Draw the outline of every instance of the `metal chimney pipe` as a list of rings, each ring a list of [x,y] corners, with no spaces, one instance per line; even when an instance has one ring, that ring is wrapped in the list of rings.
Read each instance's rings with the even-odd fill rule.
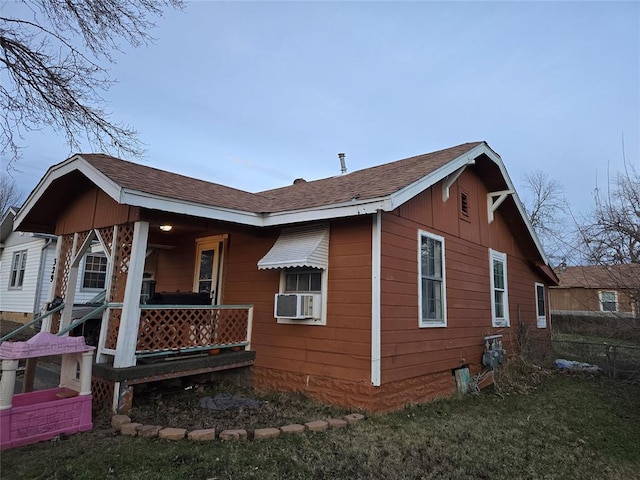
[[[340,160],[341,170],[341,174],[343,175],[347,173],[347,169],[345,161],[345,153],[338,153],[338,156]]]

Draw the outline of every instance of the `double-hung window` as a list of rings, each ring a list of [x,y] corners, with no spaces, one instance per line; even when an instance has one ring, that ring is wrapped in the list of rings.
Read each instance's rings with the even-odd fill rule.
[[[322,270],[318,269],[303,269],[293,268],[284,270],[284,293],[322,293]]]
[[[86,255],[82,287],[85,289],[101,289],[105,288],[106,273],[107,267],[107,258],[102,255]]]
[[[278,323],[293,324],[326,325],[327,285],[327,271],[319,268],[305,267],[290,267],[282,269],[281,273],[279,293],[276,300],[277,304],[275,314]],[[307,318],[292,319],[288,313],[277,314],[283,306],[285,313],[288,308],[293,308],[292,312],[298,310],[306,312]],[[294,305],[300,304],[299,308]]]
[[[446,313],[446,291],[444,238],[424,231],[419,231],[419,250],[418,254],[419,276],[419,327],[445,327],[447,322]]]
[[[14,253],[11,266],[9,288],[14,289],[21,289],[23,285],[25,273],[27,256],[27,250],[23,250]]]
[[[618,312],[617,291],[600,291],[600,305],[601,311],[606,312]]]
[[[506,254],[490,249],[490,274],[491,292],[492,326],[499,327],[509,326],[508,288],[507,275],[507,258]]]
[[[546,308],[545,285],[538,283],[535,284],[536,300],[536,304],[537,328],[546,328]]]

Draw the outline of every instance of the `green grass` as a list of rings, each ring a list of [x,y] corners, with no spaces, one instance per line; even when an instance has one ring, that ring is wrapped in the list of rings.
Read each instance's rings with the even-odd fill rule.
[[[443,400],[384,415],[372,415],[362,423],[344,430],[250,442],[178,442],[133,438],[115,435],[106,428],[71,436],[59,441],[43,443],[2,452],[0,477],[4,479],[202,479],[412,479],[539,479],[627,479],[640,478],[640,386],[606,379],[566,375],[554,375],[546,378],[526,395],[503,392],[502,397],[487,391],[480,395]]]
[[[601,344],[605,343],[609,345],[636,347],[640,348],[640,344],[637,342],[616,338],[611,338],[581,334],[556,333],[552,336],[554,341],[572,342],[597,343]]]

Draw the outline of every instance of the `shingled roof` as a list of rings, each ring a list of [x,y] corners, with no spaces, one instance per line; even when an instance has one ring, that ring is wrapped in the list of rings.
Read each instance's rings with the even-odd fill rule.
[[[416,156],[334,177],[309,182],[301,181],[286,187],[260,192],[260,195],[271,198],[269,212],[275,212],[316,207],[326,205],[338,204],[354,200],[366,200],[388,196],[417,181],[481,144],[482,142],[469,143],[427,154]]]
[[[259,213],[271,213],[297,210],[344,203],[355,200],[367,200],[388,196],[417,181],[483,143],[474,142],[357,171],[344,175],[313,181],[299,181],[292,185],[256,193],[252,193],[131,162],[102,154],[79,154],[79,156],[118,185],[126,189],[147,193],[151,195],[216,207]]]
[[[77,154],[50,168],[30,195],[16,217],[15,227],[25,231],[54,233],[55,221],[64,202],[73,201],[72,196],[91,183],[119,203],[139,208],[258,227],[282,226],[391,211],[447,177],[453,182],[467,166],[472,165],[491,191],[501,195],[509,195],[505,204],[518,235],[528,235],[536,252],[533,256],[548,265],[546,257],[517,195],[512,195],[514,188],[501,158],[484,142],[473,142],[364,169],[346,174],[313,181],[297,181],[285,187],[253,193],[127,161],[103,154]],[[550,277],[556,278],[551,271]]]
[[[152,195],[201,204],[250,212],[261,212],[269,202],[268,198],[255,194],[218,184],[119,159],[105,154],[80,154],[80,157],[121,187],[134,191],[144,192]]]
[[[590,289],[605,288],[610,288],[619,289],[630,288],[635,289],[640,288],[640,264],[628,264],[624,265],[599,265],[573,266],[567,267],[564,271],[560,270],[556,272],[560,281],[557,288],[586,288]]]

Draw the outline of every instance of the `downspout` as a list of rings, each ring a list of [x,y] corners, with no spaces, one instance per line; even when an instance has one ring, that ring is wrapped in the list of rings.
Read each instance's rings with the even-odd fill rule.
[[[371,310],[371,381],[373,386],[377,387],[381,385],[381,316],[380,301],[381,286],[380,282],[381,276],[381,227],[382,213],[379,209],[373,217],[372,224],[372,287]]]
[[[54,241],[49,237],[41,249],[40,261],[37,279],[36,284],[36,293],[33,308],[33,315],[38,316],[40,312],[40,305],[42,297],[41,293],[43,280],[44,270],[45,265],[46,261],[46,256],[45,252],[49,246]],[[43,256],[45,257],[43,260]]]

